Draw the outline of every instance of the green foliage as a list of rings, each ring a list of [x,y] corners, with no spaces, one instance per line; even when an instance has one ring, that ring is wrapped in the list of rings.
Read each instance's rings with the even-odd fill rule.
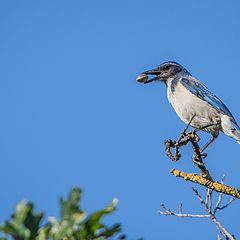
[[[89,215],[88,215],[81,209],[79,205],[81,194],[81,190],[78,188],[73,188],[70,192],[67,199],[60,198],[60,219],[50,216],[45,224],[41,224],[43,219],[43,213],[34,213],[33,204],[22,201],[16,205],[16,209],[10,220],[0,224],[0,240],[7,240],[11,239],[20,240],[94,240],[100,240],[112,238],[114,236],[119,235],[121,228],[120,224],[115,224],[111,226],[108,226],[102,223],[102,217],[112,212],[116,209],[117,199],[113,199],[111,203],[104,208]],[[124,235],[114,238],[117,239],[125,239]]]
[[[10,221],[7,221],[0,225],[0,231],[7,234],[12,236],[14,239],[19,240],[33,240],[37,237],[40,222],[43,216],[42,213],[34,213],[33,210],[33,206],[31,203],[27,203],[23,201],[22,201],[16,206],[16,210],[15,212],[12,216]]]

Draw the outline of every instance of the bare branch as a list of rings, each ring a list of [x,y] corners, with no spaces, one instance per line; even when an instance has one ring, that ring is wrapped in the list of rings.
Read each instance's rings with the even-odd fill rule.
[[[206,197],[205,204],[208,205],[210,210],[212,209],[212,194],[213,190],[208,188],[206,190]]]
[[[224,237],[227,240],[235,240],[235,237],[229,233],[215,217],[216,212],[224,209],[230,205],[236,198],[240,198],[240,190],[224,184],[224,176],[222,179],[221,183],[213,180],[209,172],[205,166],[203,160],[208,154],[202,152],[206,149],[206,143],[201,150],[198,144],[200,139],[196,132],[203,129],[196,129],[190,132],[186,132],[191,122],[195,116],[193,116],[188,125],[181,134],[180,138],[176,141],[170,139],[165,141],[165,151],[167,156],[173,161],[178,161],[181,157],[180,148],[185,145],[189,143],[192,145],[193,151],[192,159],[193,163],[197,166],[200,171],[200,176],[194,173],[186,173],[176,169],[172,169],[171,172],[174,176],[183,178],[184,180],[193,182],[207,187],[205,202],[194,187],[193,190],[197,196],[199,200],[204,207],[207,214],[193,214],[183,213],[181,204],[179,208],[179,213],[178,213],[166,208],[164,204],[161,205],[164,211],[159,211],[159,213],[166,216],[170,215],[180,217],[203,218],[210,218],[216,225],[219,231]],[[221,206],[222,204],[223,194],[231,195],[233,197],[225,205]],[[215,207],[213,209],[213,191],[219,192]],[[222,240],[222,239],[218,234],[218,240]],[[172,153],[171,149],[174,149],[175,153]]]
[[[214,214],[213,214],[205,203],[200,195],[196,189],[192,188],[192,189],[197,196],[200,202],[204,207],[206,211],[210,216],[210,217],[212,220],[216,225],[219,230],[224,236],[227,240],[236,240],[236,238],[228,232],[216,218]]]
[[[222,197],[223,193],[220,193],[215,207],[213,211],[213,214],[215,214],[219,208],[222,201]],[[210,210],[212,210],[211,208]]]
[[[220,193],[218,199],[218,200],[215,207],[213,211],[214,216],[215,214],[218,210],[222,210],[230,205],[236,198],[232,197],[228,202],[229,203],[227,203],[221,207],[220,206],[220,205],[222,201],[223,193]],[[225,176],[223,176],[221,182],[221,184],[223,184],[225,179]]]
[[[212,208],[213,197],[211,189],[207,189],[206,193],[205,202],[203,199],[200,195],[197,190],[193,188],[194,193],[195,193],[200,201],[204,206],[205,210],[208,214],[201,214],[183,213],[183,209],[182,202],[179,207],[179,212],[175,212],[172,210],[168,208],[163,204],[161,204],[163,211],[158,212],[162,215],[169,216],[173,216],[185,218],[210,218],[216,225],[219,231],[224,237],[227,240],[235,240],[235,237],[228,232],[216,218],[215,215],[216,212],[224,209],[230,205],[235,199],[236,198],[231,198],[228,203],[221,207],[220,205],[222,201],[222,193],[220,193],[217,199],[215,207],[213,211],[211,210]],[[222,239],[218,234],[218,239]]]
[[[218,210],[222,210],[229,206],[234,200],[235,200],[237,199],[233,197],[228,201],[229,202],[221,207],[220,206],[216,207],[215,208],[213,212],[214,215]]]
[[[169,215],[180,217],[198,218],[210,218],[210,215],[198,214],[193,214],[183,213],[181,212],[177,213],[171,210],[166,208],[164,204],[161,204],[161,207],[165,210],[163,211],[159,211],[159,213],[166,216],[171,216]]]
[[[218,201],[217,202],[214,210],[213,213],[214,215],[216,212],[218,208],[219,210],[219,207],[222,201],[222,195],[224,194],[220,193],[218,199]],[[221,182],[221,184],[224,184],[225,176],[223,176]]]
[[[183,213],[183,204],[181,203],[179,207],[179,213]]]

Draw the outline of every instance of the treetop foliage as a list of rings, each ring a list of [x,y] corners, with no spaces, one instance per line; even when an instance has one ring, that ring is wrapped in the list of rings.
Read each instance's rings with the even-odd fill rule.
[[[102,221],[102,218],[106,215],[115,211],[118,200],[114,199],[110,204],[103,208],[90,214],[88,214],[80,208],[79,204],[80,202],[82,191],[78,188],[72,188],[69,193],[67,199],[60,198],[60,219],[53,217],[49,217],[46,223],[43,223],[43,212],[34,212],[34,205],[30,202],[22,201],[18,203],[14,212],[9,220],[0,224],[0,240],[7,240],[11,239],[18,240],[89,240],[93,239],[99,240],[112,238],[113,236],[117,239],[121,240],[125,239],[125,235],[120,235],[121,225],[117,223],[110,226],[105,225]]]

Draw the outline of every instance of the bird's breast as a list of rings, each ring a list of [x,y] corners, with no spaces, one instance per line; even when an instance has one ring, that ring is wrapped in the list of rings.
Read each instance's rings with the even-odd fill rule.
[[[172,85],[167,85],[167,93],[169,101],[173,107],[178,116],[187,124],[191,119],[194,114],[195,116],[191,125],[196,128],[200,128],[211,123],[216,122],[220,118],[219,113],[217,110],[212,107],[206,102],[196,96],[189,91],[182,85],[180,81],[174,86],[174,91],[172,91],[171,86]]]

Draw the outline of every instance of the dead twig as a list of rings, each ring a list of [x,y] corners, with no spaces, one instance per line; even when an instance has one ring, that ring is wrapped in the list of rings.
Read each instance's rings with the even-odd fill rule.
[[[196,189],[192,188],[193,192],[195,193],[198,198],[200,202],[204,207],[205,210],[207,214],[201,214],[183,213],[182,208],[182,204],[180,204],[179,211],[180,212],[175,212],[172,210],[168,208],[163,204],[161,204],[162,211],[158,211],[161,215],[170,216],[174,216],[184,218],[209,218],[216,224],[217,228],[226,240],[236,240],[236,238],[226,230],[223,226],[217,219],[215,215],[217,211],[223,210],[227,207],[233,202],[233,198],[226,204],[221,207],[222,201],[222,193],[220,193],[218,197],[213,211],[212,208],[212,204],[213,200],[212,199],[213,195],[212,194],[212,190],[208,189],[206,192],[206,200],[204,201],[203,199]],[[218,234],[218,239],[223,239],[219,236]]]
[[[160,214],[168,216],[171,215],[179,217],[183,217],[196,218],[209,218],[210,216],[211,215],[199,214],[195,214],[183,213],[181,212],[177,213],[171,210],[166,208],[164,204],[161,204],[161,208],[162,207],[164,211],[159,211]]]
[[[204,207],[206,211],[210,216],[211,219],[216,225],[221,234],[226,238],[224,239],[231,240],[236,240],[236,238],[225,229],[222,225],[216,218],[215,216],[211,211],[208,206],[209,205],[206,205],[202,198],[196,189],[192,188],[192,189],[197,196],[200,202]]]

